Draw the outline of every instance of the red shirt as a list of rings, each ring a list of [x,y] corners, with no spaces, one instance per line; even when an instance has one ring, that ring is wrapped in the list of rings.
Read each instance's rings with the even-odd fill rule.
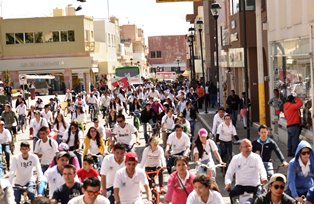
[[[82,168],[78,170],[77,173],[78,176],[82,183],[86,178],[94,177],[98,177],[99,176],[98,171],[92,168],[91,168],[89,172],[88,172]]]

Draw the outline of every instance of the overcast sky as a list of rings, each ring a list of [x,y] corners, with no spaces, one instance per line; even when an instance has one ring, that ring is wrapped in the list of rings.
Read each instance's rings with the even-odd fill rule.
[[[185,15],[193,12],[193,6],[191,2],[165,3],[158,3],[154,0],[86,0],[86,3],[77,2],[76,0],[0,0],[1,3],[2,1],[1,14],[4,18],[39,17],[46,16],[52,16],[52,9],[58,7],[63,8],[70,4],[76,7],[80,5],[84,8],[76,13],[79,15],[85,15],[92,16],[95,18],[108,18],[108,2],[109,4],[109,14],[110,16],[114,15],[120,19],[120,25],[125,24],[135,24],[139,27],[144,29],[145,36],[164,35],[168,35],[187,34],[190,26],[185,20]]]

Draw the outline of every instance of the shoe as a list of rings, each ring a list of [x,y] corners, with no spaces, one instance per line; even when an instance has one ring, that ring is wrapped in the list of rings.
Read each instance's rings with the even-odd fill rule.
[[[165,194],[166,192],[164,188],[162,187],[159,188],[159,193],[161,194]]]

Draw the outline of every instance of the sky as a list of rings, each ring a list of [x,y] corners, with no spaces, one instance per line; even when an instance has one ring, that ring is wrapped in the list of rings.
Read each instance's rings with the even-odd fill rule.
[[[108,18],[108,3],[109,5],[109,16],[114,16],[118,17],[120,21],[120,25],[129,24],[135,24],[144,30],[144,36],[171,35],[184,35],[188,33],[189,23],[185,21],[186,14],[191,14],[193,11],[193,6],[192,2],[160,3],[158,3],[154,0],[88,0],[84,3],[73,0],[0,0],[1,14],[4,18],[44,17],[47,16],[52,16],[52,12],[53,8],[65,8],[68,4],[72,4],[75,7],[81,5],[83,9],[77,12],[77,15],[85,15],[100,19]]]

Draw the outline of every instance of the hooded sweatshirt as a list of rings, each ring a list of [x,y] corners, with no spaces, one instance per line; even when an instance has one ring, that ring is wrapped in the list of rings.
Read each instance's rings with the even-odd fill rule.
[[[287,176],[287,191],[293,198],[300,197],[303,195],[306,195],[308,190],[313,186],[314,186],[314,153],[313,153],[311,145],[307,142],[305,141],[301,141],[298,146],[296,151],[295,156],[289,163],[288,171]],[[299,160],[301,150],[306,147],[310,149],[310,159],[309,157],[310,164],[309,169],[310,167],[310,171],[307,176],[303,175]]]

